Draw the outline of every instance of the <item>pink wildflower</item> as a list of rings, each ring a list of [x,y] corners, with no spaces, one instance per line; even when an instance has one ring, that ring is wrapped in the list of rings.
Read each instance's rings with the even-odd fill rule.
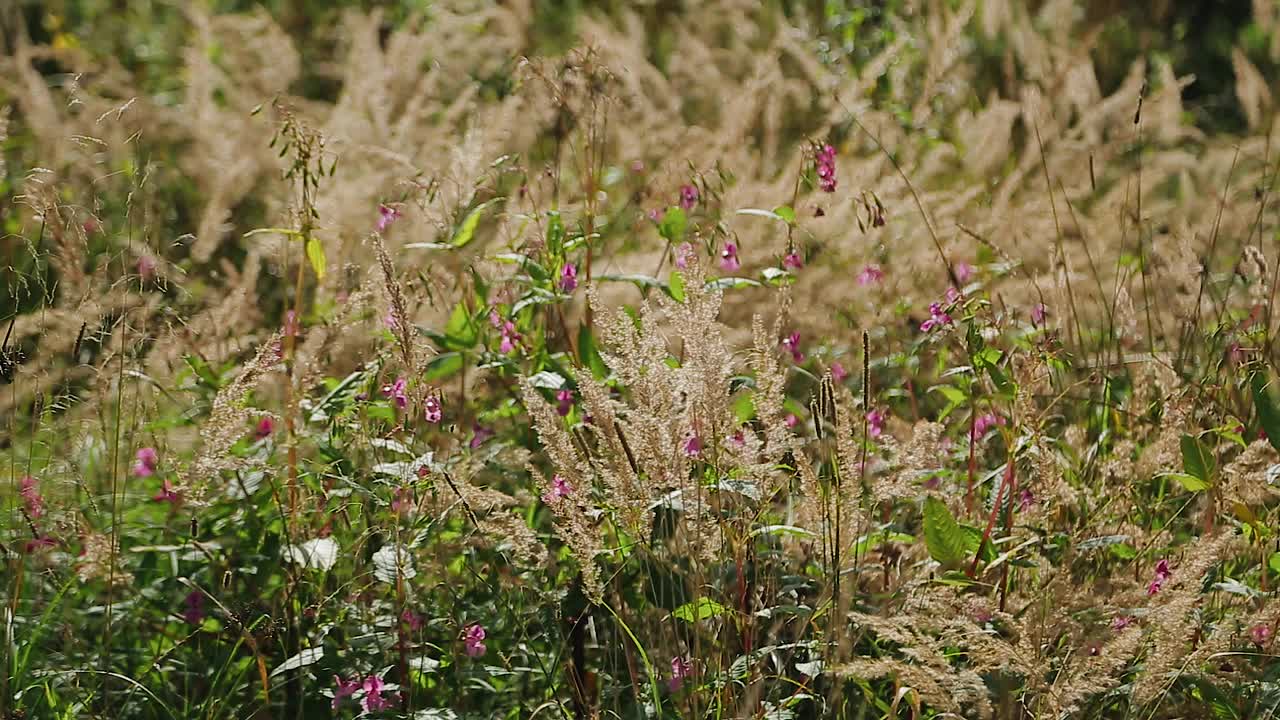
[[[974,275],[976,271],[975,267],[966,262],[960,262],[955,265],[954,270],[957,281],[962,284],[966,284]]]
[[[1044,324],[1047,314],[1047,309],[1045,303],[1037,303],[1032,309],[1030,315],[1033,324],[1038,326]]]
[[[668,682],[668,689],[673,693],[679,691],[685,680],[693,676],[693,667],[690,661],[682,657],[676,656],[671,659],[671,677]]]
[[[686,436],[683,443],[683,450],[685,455],[689,457],[696,457],[701,454],[703,447],[702,442],[696,432],[690,431]]]
[[[878,438],[883,434],[885,422],[887,418],[886,414],[878,409],[873,409],[866,414],[868,434],[871,438]]]
[[[412,488],[408,486],[400,486],[395,490],[391,505],[392,511],[400,515],[406,515],[412,510],[413,506]],[[425,465],[419,468],[419,471],[426,469]]]
[[[1034,495],[1030,489],[1024,488],[1020,491],[1019,498],[1019,509],[1024,512],[1028,510],[1035,502]]]
[[[784,268],[790,270],[797,270],[802,269],[804,265],[803,260],[799,254],[795,252],[791,252],[785,256],[782,263]]]
[[[155,449],[150,447],[144,447],[136,451],[136,461],[132,470],[133,474],[137,477],[148,477],[154,474],[158,466],[158,455]]]
[[[561,269],[559,285],[560,290],[566,294],[571,293],[575,290],[578,284],[576,264],[566,263]]]
[[[172,483],[167,478],[162,481],[162,487],[158,493],[151,499],[158,502],[168,502],[175,506],[179,503],[181,499],[180,494]]]
[[[1257,645],[1265,645],[1270,639],[1272,635],[1272,631],[1271,627],[1265,624],[1257,624],[1250,629],[1250,637]]]
[[[48,535],[44,535],[25,542],[23,548],[25,554],[33,554],[41,550],[57,546],[58,542]]]
[[[297,337],[300,328],[297,311],[293,310],[287,310],[285,316],[285,321],[283,327],[284,334],[289,337]]]
[[[485,442],[495,435],[495,431],[488,427],[480,425],[478,422],[473,425],[473,436],[469,443],[470,449],[475,449],[479,447]]]
[[[543,494],[542,499],[548,505],[553,504],[558,500],[567,496],[572,493],[573,489],[572,485],[565,478],[558,474],[555,474],[552,479],[550,488]]]
[[[963,299],[963,294],[954,287],[949,287],[944,296],[944,298],[948,306],[955,305]]]
[[[679,204],[682,209],[686,211],[692,210],[696,205],[700,198],[700,194],[696,186],[687,183],[680,188],[680,195]]]
[[[482,625],[476,624],[472,624],[465,629],[463,637],[465,646],[465,651],[468,656],[474,658],[482,656],[486,653],[487,649],[483,641],[486,637],[486,632]]]
[[[407,407],[409,399],[407,393],[407,380],[403,377],[398,377],[393,383],[383,386],[382,391],[383,395],[393,400],[398,408],[403,409]]]
[[[858,284],[864,286],[881,282],[885,275],[879,265],[875,264],[868,264],[862,270],[857,277]]]
[[[388,699],[382,697],[382,693],[384,689],[384,683],[382,679],[375,675],[367,676],[362,685],[365,693],[362,703],[363,709],[368,712],[384,709],[390,706]]]
[[[23,500],[25,509],[29,517],[33,522],[44,514],[44,500],[39,491],[37,486],[37,482],[33,477],[25,476],[20,480],[20,495]]]
[[[839,361],[831,362],[830,370],[833,380],[838,383],[843,382],[848,376],[848,372]]]
[[[402,214],[400,210],[386,205],[379,205],[379,216],[376,226],[379,233],[385,232],[390,225],[396,220],[400,218]]]
[[[184,598],[184,605],[183,618],[185,622],[191,625],[199,625],[203,620],[205,616],[204,607],[204,594],[198,591],[193,591]]]
[[[944,311],[940,303],[935,302],[929,306],[930,317],[921,324],[920,330],[927,333],[939,327],[951,325],[953,321],[950,315]]]
[[[783,346],[791,355],[794,362],[798,364],[804,361],[804,355],[800,348],[800,332],[793,332],[787,337],[780,342]]]
[[[423,627],[422,617],[411,609],[407,608],[401,614],[400,619],[411,632],[417,632]]]
[[[260,440],[267,438],[274,432],[275,427],[273,418],[269,416],[263,416],[256,425],[254,432],[255,439]]]
[[[157,264],[154,258],[148,255],[144,255],[138,258],[136,268],[137,272],[143,282],[149,282],[154,279],[156,274]]]
[[[557,406],[557,413],[563,417],[569,414],[573,405],[573,394],[572,390],[566,389],[562,389],[556,392]]]
[[[835,148],[829,144],[825,144],[815,151],[815,172],[818,177],[818,183],[821,190],[828,193],[835,192],[837,185],[835,162]]]
[[[682,270],[687,269],[689,265],[693,260],[695,255],[695,251],[693,247],[690,243],[683,243],[676,248],[674,262],[676,267]]]
[[[789,429],[794,429],[799,423],[799,418],[795,414],[789,413],[784,417],[784,422],[785,426]]]
[[[1167,559],[1161,559],[1156,565],[1153,579],[1147,589],[1147,595],[1153,596],[1162,590],[1164,584],[1173,576]]]
[[[424,403],[425,419],[431,423],[439,423],[442,418],[442,404],[440,399],[437,395],[432,395],[427,397]]]
[[[995,427],[1005,425],[1006,422],[1004,418],[994,413],[986,413],[976,418],[972,430],[972,437],[976,440],[984,437],[989,430]]]
[[[1124,615],[1118,615],[1113,618],[1111,625],[1112,630],[1117,632],[1131,626],[1135,621],[1135,617]]]
[[[726,242],[724,248],[721,253],[721,259],[720,266],[722,270],[729,272],[737,271],[742,267],[738,255],[738,249],[736,244],[731,242]]]
[[[335,688],[333,693],[332,708],[336,709],[339,705],[342,699],[351,696],[361,687],[361,683],[358,677],[354,678],[350,681],[346,681],[336,675],[333,677]]]

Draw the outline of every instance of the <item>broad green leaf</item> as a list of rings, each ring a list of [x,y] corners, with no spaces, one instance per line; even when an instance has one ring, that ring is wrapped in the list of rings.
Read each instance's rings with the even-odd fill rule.
[[[495,199],[480,204],[471,210],[451,238],[449,245],[454,248],[461,248],[468,244],[472,241],[479,222],[485,209],[496,201]]]
[[[280,665],[271,672],[270,677],[275,677],[287,671],[314,664],[324,657],[324,647],[307,648],[287,659]]]
[[[312,236],[307,241],[305,247],[307,256],[313,269],[318,279],[321,280],[325,277],[327,264],[323,246],[317,237]]]
[[[1196,476],[1185,473],[1168,473],[1161,476],[1175,480],[1186,490],[1192,492],[1198,492],[1203,491],[1209,488],[1209,483]]]
[[[748,287],[760,287],[761,283],[751,278],[739,277],[724,277],[708,282],[707,287],[712,290],[719,289],[736,289]]]
[[[1280,451],[1280,411],[1267,389],[1267,382],[1261,372],[1255,372],[1251,378],[1251,386],[1253,398],[1260,422],[1269,442],[1276,450]]]
[[[744,424],[754,419],[756,412],[752,393],[744,392],[736,397],[731,404],[735,419],[740,424]]]
[[[1280,552],[1276,552],[1271,554],[1268,560],[1268,566],[1273,573],[1280,574]]]
[[[788,224],[794,224],[796,220],[796,212],[789,206],[783,205],[774,208],[773,213]]]
[[[725,612],[726,608],[722,605],[706,597],[703,597],[694,602],[684,604],[672,611],[672,616],[690,623],[713,617],[717,617]]]
[[[955,519],[944,502],[930,495],[925,501],[923,517],[925,541],[928,551],[933,558],[944,566],[957,566],[964,561],[971,550],[976,549],[976,543],[971,543],[971,536]]]
[[[683,302],[685,298],[685,285],[683,273],[674,270],[670,275],[668,282],[668,293],[672,298],[678,302]]]
[[[456,350],[465,350],[474,347],[478,340],[479,333],[476,325],[465,305],[459,301],[455,306],[445,327],[445,340],[447,345]]]
[[[1207,487],[1211,481],[1214,464],[1214,459],[1210,450],[1196,437],[1184,433],[1180,441],[1183,463],[1183,468],[1186,473],[1200,480]]]
[[[462,369],[464,361],[463,356],[458,352],[446,352],[436,356],[427,363],[424,374],[424,379],[428,382],[437,382],[455,374]]]
[[[687,217],[683,209],[675,206],[668,208],[659,224],[658,229],[660,235],[672,243],[680,242],[684,236],[687,224]]]
[[[584,323],[580,327],[578,335],[578,348],[579,362],[584,366],[590,369],[593,377],[598,380],[602,380],[609,375],[609,370],[597,349],[591,328]]]

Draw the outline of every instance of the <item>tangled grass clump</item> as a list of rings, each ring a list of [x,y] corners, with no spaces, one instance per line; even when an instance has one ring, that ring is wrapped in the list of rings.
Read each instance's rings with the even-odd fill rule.
[[[1280,394],[1276,389],[1275,119],[1266,71],[1280,62],[1280,15],[1257,4],[1231,60],[1240,135],[1202,127],[1170,62],[1103,64],[1120,47],[1102,3],[978,1],[866,9],[826,2],[824,11],[717,0],[675,10],[611,8],[552,17],[540,3],[449,3],[301,16],[181,6],[128,29],[152,60],[67,25],[96,11],[0,12],[7,43],[0,61],[1,236],[0,477],[7,523],[0,531],[0,718],[386,718],[1271,717],[1279,708]]]

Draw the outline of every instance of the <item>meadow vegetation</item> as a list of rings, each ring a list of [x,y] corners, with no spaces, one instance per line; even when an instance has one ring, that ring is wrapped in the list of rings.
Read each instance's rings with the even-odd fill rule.
[[[1280,431],[1276,87],[1280,10],[1274,3],[1152,3],[1145,10],[1106,0],[540,2],[48,0],[0,7],[0,718],[933,718],[1264,718],[1280,710]]]

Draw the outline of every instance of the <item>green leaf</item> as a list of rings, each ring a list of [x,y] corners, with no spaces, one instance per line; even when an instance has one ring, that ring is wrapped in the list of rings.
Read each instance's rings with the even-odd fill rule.
[[[957,566],[962,563],[970,552],[976,549],[977,543],[972,541],[972,536],[955,519],[944,502],[930,495],[925,502],[923,514],[925,542],[930,555],[945,567]]]
[[[784,205],[776,207],[773,211],[774,215],[778,217],[790,225],[796,223],[796,212],[789,206]]]
[[[658,226],[659,234],[670,242],[675,243],[683,240],[687,224],[687,217],[683,209],[675,206],[668,208]]]
[[[738,424],[744,424],[750,421],[755,417],[756,412],[752,393],[747,392],[739,395],[732,401],[732,409],[735,419]]]
[[[465,305],[459,301],[455,306],[445,328],[445,344],[453,350],[465,350],[474,347],[478,341],[479,334],[478,329]]]
[[[498,199],[494,199],[480,204],[471,210],[450,239],[449,245],[454,248],[461,248],[468,244],[474,239],[474,235],[484,210]]]
[[[590,369],[593,377],[598,380],[604,380],[609,374],[609,370],[598,351],[591,328],[584,323],[580,327],[578,335],[578,348],[579,362],[584,366]]]
[[[736,211],[736,214],[743,215],[759,216],[789,224],[794,222],[795,218],[794,210],[786,206],[781,206],[773,210],[767,210],[759,208],[744,208]]]
[[[1267,389],[1267,382],[1260,371],[1251,376],[1251,386],[1255,407],[1257,411],[1261,425],[1270,443],[1276,450],[1280,451],[1280,411]]]
[[[703,597],[694,602],[684,604],[672,611],[672,617],[691,623],[713,617],[717,617],[727,611],[724,606],[706,597]]]
[[[1214,464],[1214,459],[1210,450],[1196,437],[1184,434],[1180,441],[1183,463],[1183,468],[1186,473],[1200,480],[1207,487],[1211,481]]]
[[[1280,575],[1280,552],[1276,552],[1271,554],[1268,560],[1268,565],[1271,571]]]
[[[668,293],[672,298],[678,302],[683,302],[685,298],[685,285],[683,273],[674,270],[670,275],[668,282]]]
[[[452,376],[462,369],[464,361],[463,356],[458,352],[447,352],[436,356],[427,363],[424,374],[424,379],[428,382],[436,382]]]
[[[1175,480],[1186,490],[1192,492],[1198,492],[1203,491],[1209,488],[1209,483],[1194,475],[1183,473],[1168,473],[1161,476]]]
[[[324,249],[318,238],[313,236],[308,238],[305,246],[306,254],[315,273],[318,279],[322,280],[325,276],[326,272],[326,259]]]
[[[751,278],[739,277],[724,277],[708,282],[706,285],[708,289],[716,290],[737,289],[749,287],[760,287],[761,283]]]

